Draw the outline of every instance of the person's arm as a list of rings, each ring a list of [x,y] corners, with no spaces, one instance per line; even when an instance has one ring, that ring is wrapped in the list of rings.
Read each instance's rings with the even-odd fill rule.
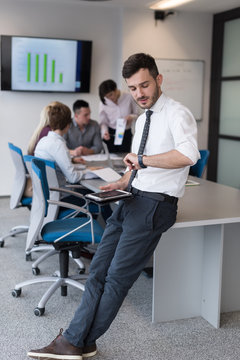
[[[171,150],[171,151],[160,154],[148,156],[144,155],[143,154],[142,159],[143,165],[152,167],[170,169],[174,169],[193,165],[194,163],[192,160],[177,150]],[[130,170],[135,169],[139,169],[143,168],[139,165],[138,156],[139,155],[132,153],[130,153],[126,155],[124,159],[124,163],[128,166]]]
[[[117,190],[115,189],[122,190],[126,190],[127,187],[130,179],[131,173],[131,171],[127,171],[121,178],[121,179],[116,182],[107,184],[107,185],[102,186],[98,187],[102,190]]]
[[[76,170],[71,160],[71,158],[65,142],[60,143],[62,144],[59,143],[57,147],[55,149],[54,154],[55,160],[58,166],[64,175],[68,182],[73,183],[79,182],[82,177],[82,171]]]
[[[109,140],[110,138],[109,132],[108,129],[108,122],[107,115],[104,110],[103,108],[103,104],[101,103],[100,102],[99,109],[99,123],[101,131],[101,137],[106,140]]]
[[[71,156],[78,157],[76,156],[87,155],[94,154],[94,150],[90,148],[84,146],[80,146],[73,150],[70,150],[70,151]]]

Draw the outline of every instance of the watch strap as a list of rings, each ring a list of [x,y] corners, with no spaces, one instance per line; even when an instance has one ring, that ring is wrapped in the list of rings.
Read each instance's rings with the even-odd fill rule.
[[[145,168],[148,167],[144,165],[143,162],[142,157],[143,159],[143,155],[138,155],[138,162],[141,168]]]

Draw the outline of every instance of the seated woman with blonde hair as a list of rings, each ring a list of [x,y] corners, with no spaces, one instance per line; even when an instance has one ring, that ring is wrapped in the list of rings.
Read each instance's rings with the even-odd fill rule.
[[[31,138],[29,142],[27,151],[28,155],[34,155],[34,153],[36,146],[40,139],[47,135],[50,130],[51,132],[51,128],[49,122],[49,111],[53,106],[61,104],[61,103],[57,101],[53,101],[43,108],[40,114],[40,121]]]

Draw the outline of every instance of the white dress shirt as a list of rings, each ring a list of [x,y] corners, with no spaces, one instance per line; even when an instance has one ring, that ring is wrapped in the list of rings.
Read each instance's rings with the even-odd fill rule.
[[[190,111],[186,107],[163,94],[162,94],[158,100],[151,109],[152,111],[149,133],[144,151],[144,155],[155,155],[167,152],[175,149],[196,163],[200,156],[197,144],[197,126],[194,118]],[[158,192],[165,193],[169,195],[179,197],[183,196],[186,182],[189,171],[189,166],[175,169],[168,169],[152,167],[150,167],[138,170],[136,177],[133,181],[132,186],[143,191]],[[146,117],[144,112],[137,120],[132,146],[132,152],[137,154],[138,152]]]
[[[52,131],[50,131],[47,136],[43,137],[38,143],[35,150],[34,154],[35,156],[43,159],[50,160],[56,162],[57,166],[57,176],[59,181],[59,185],[62,186],[66,184],[66,178],[69,183],[74,183],[79,182],[82,177],[82,171],[76,170],[71,160],[68,148],[67,147],[64,138],[60,135]]]
[[[105,99],[106,104],[100,103],[99,108],[99,123],[101,127],[101,131],[102,137],[106,131],[108,133],[108,127],[113,128],[111,129],[116,129],[116,123],[118,118],[124,118],[129,115],[133,115],[136,119],[139,113],[139,110],[137,105],[130,94],[121,92],[120,96],[118,100],[117,104],[110,100],[106,98]],[[131,128],[132,123],[127,123],[126,129]]]

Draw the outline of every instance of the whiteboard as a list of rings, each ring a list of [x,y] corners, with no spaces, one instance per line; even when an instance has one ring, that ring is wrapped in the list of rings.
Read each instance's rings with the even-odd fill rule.
[[[188,107],[193,114],[196,120],[202,120],[203,92],[204,64],[204,61],[198,60],[184,60],[162,59],[155,59],[159,72],[159,73],[163,75],[163,80],[162,89],[165,94],[170,97]]]

